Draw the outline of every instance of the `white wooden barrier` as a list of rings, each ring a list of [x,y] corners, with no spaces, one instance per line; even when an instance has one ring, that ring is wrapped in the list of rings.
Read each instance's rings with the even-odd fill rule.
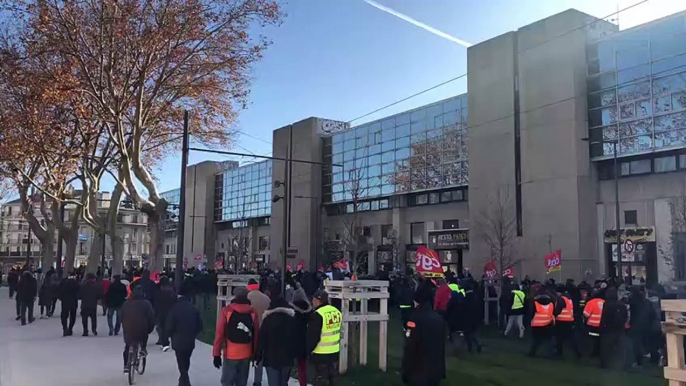
[[[260,275],[233,275],[221,274],[217,276],[217,288],[218,290],[216,300],[217,298],[217,320],[220,317],[222,308],[229,304],[233,297],[233,289],[237,287],[247,287],[250,279],[254,279],[259,283],[260,279]]]
[[[364,280],[354,281],[330,281],[325,282],[325,287],[330,299],[341,299],[341,310],[343,317],[341,331],[341,344],[339,364],[339,373],[344,374],[348,368],[348,361],[349,339],[352,331],[350,323],[360,322],[360,365],[367,365],[368,322],[379,322],[379,368],[383,371],[387,371],[387,348],[388,322],[389,318],[388,311],[388,304],[389,294],[387,281]],[[380,311],[376,313],[369,313],[368,308],[369,299],[380,299]],[[351,311],[350,302],[361,301],[360,311]]]
[[[684,369],[685,358],[684,353],[684,335],[686,335],[686,300],[661,300],[661,307],[665,314],[665,321],[663,324],[663,331],[666,337],[666,343],[668,364],[664,369],[664,378],[668,380],[670,386],[686,386],[686,369]]]

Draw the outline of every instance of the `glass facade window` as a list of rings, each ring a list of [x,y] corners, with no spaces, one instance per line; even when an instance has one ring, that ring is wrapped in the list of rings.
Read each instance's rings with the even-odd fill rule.
[[[160,197],[165,199],[168,204],[167,212],[165,222],[165,229],[168,231],[172,231],[178,229],[179,215],[180,193],[180,189],[175,189],[160,193]],[[121,222],[120,220],[117,221]]]
[[[412,244],[424,244],[425,223],[421,222],[416,222],[418,223],[411,223],[411,238]]]
[[[267,160],[224,171],[215,175],[215,211],[214,215],[215,221],[230,221],[267,216],[271,216],[272,170],[272,160]]]
[[[365,124],[324,138],[324,161],[344,166],[324,168],[324,202],[343,202],[416,191],[468,185],[467,134],[467,93],[410,111]]]
[[[665,149],[686,147],[686,13],[681,13],[606,37],[588,45],[588,77],[589,134],[591,141],[591,156],[596,159],[613,156],[613,146],[610,141],[619,140],[618,152],[620,156],[657,151]]]

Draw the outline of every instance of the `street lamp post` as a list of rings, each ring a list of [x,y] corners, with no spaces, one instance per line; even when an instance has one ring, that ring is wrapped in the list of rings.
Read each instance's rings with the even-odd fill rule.
[[[287,227],[286,225],[288,213],[287,190],[287,183],[280,181],[275,181],[275,187],[279,187],[283,186],[284,190],[284,194],[281,196],[275,195],[271,201],[275,203],[279,201],[283,201],[283,213],[282,246],[282,258],[281,281],[282,293],[285,294],[286,283],[285,282],[286,278],[287,256],[288,241],[287,238]],[[288,178],[288,174],[285,169],[284,177]],[[286,162],[285,167],[287,170],[288,166],[288,162]]]
[[[615,222],[616,234],[615,245],[617,257],[617,261],[616,266],[617,270],[617,274],[621,282],[623,282],[622,261],[622,255],[621,250],[622,246],[621,237],[620,214],[619,189],[620,165],[618,161],[618,139],[603,141],[590,142],[590,138],[582,138],[582,140],[588,142],[592,145],[597,144],[601,144],[611,142],[613,145],[613,156],[615,195]]]

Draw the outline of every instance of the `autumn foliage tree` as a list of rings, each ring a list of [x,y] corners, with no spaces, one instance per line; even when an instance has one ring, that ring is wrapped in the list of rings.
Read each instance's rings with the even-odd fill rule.
[[[266,38],[251,33],[259,28],[280,23],[282,15],[279,5],[272,0],[149,0],[43,1],[5,0],[6,9],[21,13],[17,20],[26,20],[23,33],[26,38],[28,54],[40,58],[49,58],[70,65],[69,91],[78,96],[79,108],[93,114],[93,126],[103,130],[91,146],[111,146],[112,152],[99,160],[116,157],[102,169],[111,175],[123,191],[148,218],[151,230],[150,267],[154,269],[162,266],[164,227],[167,203],[160,195],[153,174],[153,167],[165,156],[178,149],[184,111],[190,111],[192,118],[191,130],[194,140],[214,145],[229,146],[234,136],[233,124],[238,110],[246,107],[251,77],[250,71],[253,64],[260,59],[269,42]],[[81,157],[95,157],[92,152]]]

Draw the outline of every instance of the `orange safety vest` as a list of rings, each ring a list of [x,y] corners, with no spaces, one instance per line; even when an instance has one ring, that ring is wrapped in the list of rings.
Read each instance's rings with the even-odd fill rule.
[[[554,308],[554,304],[542,305],[538,302],[535,302],[536,311],[531,323],[531,327],[544,327],[549,325],[554,322],[554,318],[553,314]]]
[[[127,286],[127,298],[131,298],[132,295],[131,286],[134,282],[140,279],[140,277],[134,277],[132,282]]]
[[[584,309],[583,313],[587,320],[587,325],[593,327],[600,327],[604,300],[599,298],[595,298],[589,301],[588,301]]]
[[[562,296],[562,298],[565,302],[565,306],[561,312],[556,318],[556,321],[563,322],[574,322],[573,304],[571,300],[567,297],[566,296]]]

